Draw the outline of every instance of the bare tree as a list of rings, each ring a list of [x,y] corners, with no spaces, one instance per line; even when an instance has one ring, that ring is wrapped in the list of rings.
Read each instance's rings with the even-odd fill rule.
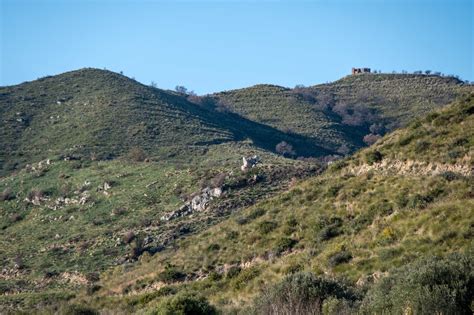
[[[283,141],[279,143],[278,143],[275,148],[276,152],[284,156],[292,156],[296,155],[296,154],[291,144],[288,143],[284,141]]]
[[[370,146],[370,145],[374,144],[377,140],[381,138],[381,136],[376,134],[367,134],[363,139],[364,143],[365,143]]]

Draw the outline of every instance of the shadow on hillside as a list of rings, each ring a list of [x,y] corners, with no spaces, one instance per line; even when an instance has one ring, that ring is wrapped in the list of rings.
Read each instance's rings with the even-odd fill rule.
[[[315,139],[297,134],[290,134],[264,124],[247,119],[235,113],[227,112],[220,112],[211,107],[200,106],[190,102],[183,96],[167,93],[166,97],[169,104],[174,104],[179,106],[181,110],[185,111],[190,115],[197,117],[207,124],[219,128],[227,130],[231,132],[235,141],[241,141],[249,138],[255,146],[268,151],[275,152],[275,148],[278,143],[284,141],[292,145],[298,156],[307,157],[317,157],[335,153],[334,152],[319,145]],[[224,139],[220,140],[218,139],[213,141],[194,143],[197,145],[209,145],[222,143],[229,140]]]

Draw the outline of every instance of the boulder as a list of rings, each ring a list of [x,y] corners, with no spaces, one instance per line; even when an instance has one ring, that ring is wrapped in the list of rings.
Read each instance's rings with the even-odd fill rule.
[[[255,155],[254,156],[248,157],[244,157],[242,158],[243,164],[241,167],[241,171],[245,171],[256,166],[259,162],[260,164],[260,160],[259,156]]]
[[[214,188],[206,187],[198,194],[191,199],[178,209],[162,216],[160,220],[167,221],[180,217],[186,216],[191,214],[194,212],[199,212],[204,211],[208,208],[210,201],[221,196],[222,196],[223,192],[222,188],[218,187]]]

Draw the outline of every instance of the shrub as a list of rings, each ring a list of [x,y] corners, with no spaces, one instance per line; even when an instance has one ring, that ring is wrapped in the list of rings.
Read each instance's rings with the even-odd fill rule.
[[[253,220],[259,217],[264,215],[265,214],[265,210],[260,208],[256,208],[258,209],[254,209],[247,217],[249,220]]]
[[[399,140],[399,145],[401,146],[405,146],[409,144],[414,138],[414,136],[410,134],[410,135],[404,137]]]
[[[416,153],[421,153],[425,151],[430,147],[430,143],[426,141],[422,140],[418,140],[415,145],[415,147],[414,149]]]
[[[339,227],[335,226],[328,226],[321,229],[321,230],[318,234],[318,239],[321,241],[326,241],[337,236],[341,234]]]
[[[368,134],[363,137],[363,142],[369,146],[370,146],[376,142],[381,138],[381,136],[377,134]]]
[[[317,235],[317,239],[321,241],[325,241],[337,236],[341,234],[342,232],[340,228],[341,228],[343,222],[341,218],[335,216],[330,218],[325,217],[321,218],[317,224],[316,223],[316,227],[319,231]]]
[[[260,273],[260,269],[259,269],[255,267],[251,267],[241,271],[238,276],[237,275],[233,281],[233,287],[238,290],[245,288],[251,280],[258,276]]]
[[[142,237],[138,236],[136,237],[135,237],[133,241],[130,245],[130,254],[132,259],[137,259],[143,254],[144,250],[144,241]]]
[[[146,157],[145,151],[142,148],[138,147],[133,147],[128,151],[127,155],[127,159],[131,161],[137,162],[141,162],[145,161]]]
[[[261,234],[265,234],[269,233],[274,230],[277,226],[277,223],[272,221],[261,221],[258,226],[258,230]]]
[[[265,210],[258,208],[256,209],[255,209],[251,212],[245,217],[240,217],[236,219],[236,223],[240,225],[244,225],[265,214]]]
[[[11,200],[15,198],[15,196],[10,188],[7,188],[3,190],[3,191],[0,195],[0,201],[6,201]]]
[[[187,276],[184,273],[178,270],[171,266],[167,266],[164,271],[159,274],[158,276],[158,280],[162,281],[169,284],[175,282],[185,280],[183,279]]]
[[[65,307],[64,308],[60,313],[66,315],[97,315],[100,313],[88,306],[76,304],[72,304]]]
[[[454,172],[448,171],[442,173],[438,176],[440,176],[446,180],[450,182],[456,180],[458,180],[462,178],[462,176]]]
[[[165,286],[156,291],[155,291],[141,295],[129,301],[129,304],[134,305],[143,305],[147,304],[156,299],[160,297],[168,296],[176,294],[178,292],[176,288],[169,286]]]
[[[378,151],[377,150],[373,151],[370,151],[366,153],[365,158],[366,162],[370,165],[379,162],[383,159],[383,155]]]
[[[432,200],[433,199],[429,196],[424,196],[420,194],[416,194],[410,198],[408,202],[407,206],[412,209],[423,209],[427,207],[428,205]]]
[[[331,267],[334,267],[340,264],[346,263],[350,261],[352,258],[352,254],[349,252],[344,250],[339,252],[338,252],[329,257],[328,262]]]
[[[472,314],[470,307],[474,297],[474,262],[471,256],[456,253],[443,258],[435,257],[423,258],[413,263],[391,271],[388,277],[384,278],[369,290],[362,304],[362,313],[393,314]]]
[[[328,188],[327,195],[330,197],[336,197],[339,191],[342,187],[342,185],[333,185],[335,186],[331,186]]]
[[[229,279],[236,277],[241,271],[241,268],[238,266],[231,266],[228,270],[226,274],[226,277]]]
[[[219,174],[213,177],[210,181],[211,186],[214,188],[222,187],[223,186],[227,175],[225,174],[227,173],[219,173]]]
[[[157,308],[151,311],[150,314],[159,315],[212,315],[217,314],[216,310],[204,297],[196,296],[188,294],[181,294],[172,297],[168,297],[158,304]]]
[[[233,240],[238,238],[239,234],[239,232],[232,230],[227,232],[226,231],[225,238],[228,240]]]
[[[28,199],[30,200],[43,198],[45,196],[45,192],[43,190],[35,188],[34,188],[30,190],[27,196]]]
[[[215,243],[213,243],[209,245],[207,249],[209,251],[218,251],[220,249],[220,245]]]
[[[325,315],[331,315],[335,314],[340,315],[350,315],[355,314],[357,313],[355,309],[353,307],[351,302],[345,299],[338,299],[333,297],[329,297],[329,298],[325,300],[323,304],[322,313]]]
[[[274,249],[276,254],[279,255],[288,250],[292,249],[297,243],[297,241],[296,240],[289,238],[286,237],[279,239],[276,244]]]
[[[334,297],[342,299],[355,300],[356,296],[352,291],[343,285],[335,281],[317,277],[310,273],[299,272],[294,274],[289,275],[279,283],[266,289],[260,296],[255,299],[253,310],[253,314],[270,314],[274,315],[293,314],[322,314],[322,308],[324,301],[330,297]]]
[[[122,239],[125,244],[129,244],[134,240],[136,236],[134,232],[133,231],[129,231],[127,232],[123,235]]]
[[[284,141],[282,141],[276,145],[275,150],[278,153],[284,156],[291,157],[296,155],[296,153],[294,150],[292,145]]]

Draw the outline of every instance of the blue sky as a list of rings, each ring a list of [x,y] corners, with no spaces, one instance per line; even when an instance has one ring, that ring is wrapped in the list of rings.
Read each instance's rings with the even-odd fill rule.
[[[0,0],[0,85],[10,85],[84,67],[105,68],[125,74],[147,84],[154,80],[160,88],[173,88],[177,85],[183,85],[200,94],[243,87],[261,83],[269,83],[292,87],[297,84],[311,85],[335,80],[349,73],[352,66],[367,67],[388,72],[405,70],[410,71],[430,69],[457,75],[466,80],[474,81],[473,58],[473,0],[428,0],[305,1],[136,1],[104,0],[100,1]]]

